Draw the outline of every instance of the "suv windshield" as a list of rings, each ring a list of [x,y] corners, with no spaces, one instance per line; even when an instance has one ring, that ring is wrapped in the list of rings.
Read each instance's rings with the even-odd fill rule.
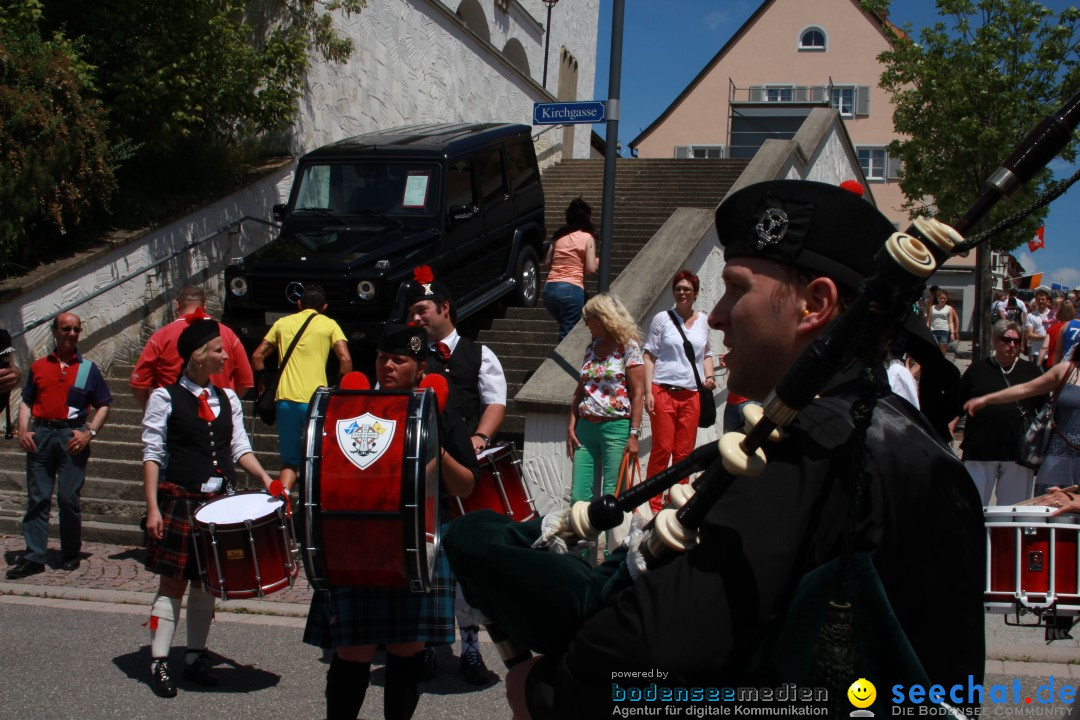
[[[386,216],[429,216],[437,213],[439,168],[433,164],[382,161],[376,162],[309,164],[302,168],[295,205],[293,212],[300,213],[308,212],[339,215]]]

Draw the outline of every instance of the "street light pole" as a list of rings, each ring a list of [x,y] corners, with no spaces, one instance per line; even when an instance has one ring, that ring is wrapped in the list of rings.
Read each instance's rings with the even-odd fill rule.
[[[548,69],[548,62],[550,46],[551,24],[551,13],[553,6],[557,4],[559,0],[541,0],[547,8],[547,22],[545,28],[545,50],[543,76],[542,84],[546,90]]]
[[[618,122],[620,114],[621,76],[625,0],[613,0],[611,49],[608,90],[608,98],[605,109],[607,124],[601,218],[600,258],[598,274],[598,292],[607,292],[609,288],[614,215],[614,195],[616,171],[616,158],[618,154]]]

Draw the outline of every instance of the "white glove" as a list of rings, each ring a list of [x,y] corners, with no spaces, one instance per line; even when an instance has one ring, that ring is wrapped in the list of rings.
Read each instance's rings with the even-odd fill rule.
[[[541,526],[541,535],[531,546],[537,549],[546,549],[557,554],[566,554],[568,550],[565,540],[558,535],[564,527],[571,508],[564,508],[544,516]]]
[[[645,528],[649,521],[636,511],[632,515],[631,527],[624,541],[628,551],[625,560],[632,579],[636,581],[641,575],[647,572],[645,560],[641,548],[646,535]]]

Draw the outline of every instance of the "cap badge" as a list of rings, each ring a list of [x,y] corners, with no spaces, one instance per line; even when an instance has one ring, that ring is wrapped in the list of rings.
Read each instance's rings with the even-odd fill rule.
[[[422,344],[421,338],[417,335],[412,335],[409,340],[409,346],[411,353],[416,354],[421,350]]]
[[[428,283],[421,283],[421,285],[424,289],[425,296],[435,295],[431,287],[431,282]]]
[[[788,228],[789,219],[787,213],[778,208],[767,208],[755,226],[757,250],[761,250],[770,245],[778,244],[783,238]]]

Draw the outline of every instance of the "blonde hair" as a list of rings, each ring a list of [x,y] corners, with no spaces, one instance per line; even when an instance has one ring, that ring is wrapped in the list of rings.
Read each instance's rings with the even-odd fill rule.
[[[640,344],[642,338],[636,323],[622,302],[612,294],[602,293],[594,296],[586,303],[583,309],[584,313],[598,318],[606,330],[619,344],[624,345],[631,340]]]

